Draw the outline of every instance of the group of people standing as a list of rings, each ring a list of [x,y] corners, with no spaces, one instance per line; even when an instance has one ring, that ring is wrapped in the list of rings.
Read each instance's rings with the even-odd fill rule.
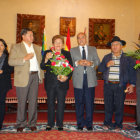
[[[39,82],[41,84],[45,75],[44,86],[47,94],[48,114],[48,123],[46,127],[46,131],[50,131],[55,125],[55,102],[57,98],[56,125],[59,131],[63,131],[63,123],[65,103],[65,99],[67,92],[69,88],[69,81],[72,76],[76,109],[77,127],[78,130],[82,131],[85,126],[89,132],[90,131],[93,130],[93,121],[94,103],[95,89],[97,85],[96,69],[98,66],[98,71],[103,72],[104,88],[105,118],[103,128],[106,130],[110,129],[114,129],[118,130],[122,129],[123,117],[123,112],[125,96],[126,95],[125,91],[128,93],[132,93],[134,88],[136,84],[136,72],[134,68],[135,62],[132,58],[127,56],[122,52],[122,47],[127,43],[116,36],[107,44],[111,49],[111,53],[104,57],[101,64],[95,47],[87,46],[87,41],[86,34],[81,32],[77,36],[78,46],[71,49],[70,52],[63,50],[64,42],[64,38],[59,35],[55,35],[52,39],[52,43],[55,51],[60,53],[64,55],[65,57],[74,68],[74,71],[67,76],[57,76],[52,72],[51,67],[47,66],[51,64],[52,50],[45,51],[43,57],[41,57],[40,47],[32,43],[34,39],[33,33],[31,29],[26,28],[21,31],[22,42],[17,44],[12,47],[8,58],[7,46],[4,40],[0,39],[0,129],[2,128],[2,124],[4,119],[5,107],[5,102],[6,94],[11,87],[10,75],[14,68],[14,84],[16,87],[16,93],[18,101],[17,118],[17,132],[22,132],[27,125],[27,100],[28,102],[28,127],[33,131],[37,130],[36,124],[37,120],[37,108],[38,86]],[[115,113],[115,123],[112,123],[112,117],[114,111]],[[86,116],[83,115],[86,110]],[[128,82],[130,84],[127,86]]]

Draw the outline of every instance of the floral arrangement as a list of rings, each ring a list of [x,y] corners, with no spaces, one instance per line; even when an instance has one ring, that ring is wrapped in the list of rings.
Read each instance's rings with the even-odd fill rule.
[[[127,56],[130,56],[134,58],[135,60],[136,58],[136,65],[134,67],[135,69],[140,68],[140,45],[136,43],[135,43],[137,47],[137,50],[135,52],[131,52],[127,53]]]
[[[51,47],[52,53],[53,55],[51,59],[50,58],[51,64],[52,65],[48,65],[46,66],[50,66],[52,70],[51,72],[55,74],[56,75],[63,75],[68,76],[74,69],[69,63],[69,62],[62,53],[61,55],[60,52],[55,52],[54,47]]]

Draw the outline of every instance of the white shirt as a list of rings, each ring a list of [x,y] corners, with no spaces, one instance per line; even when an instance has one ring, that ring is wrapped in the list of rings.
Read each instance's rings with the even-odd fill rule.
[[[33,45],[32,43],[30,47],[23,41],[24,44],[26,49],[27,53],[34,53],[34,54],[33,58],[29,60],[30,62],[30,71],[39,71],[38,61],[37,60],[35,52],[33,46]]]
[[[88,50],[87,45],[83,46],[79,46],[80,52],[82,57],[83,47],[84,47],[86,55],[86,60],[88,57]]]
[[[88,57],[88,49],[87,45],[84,46],[79,46],[80,52],[82,57],[83,49],[83,47],[84,47],[86,55],[86,60]],[[79,61],[77,61],[76,60],[75,65],[78,66],[77,62]],[[93,65],[90,67],[94,67],[94,62]],[[92,60],[91,62],[93,62]]]

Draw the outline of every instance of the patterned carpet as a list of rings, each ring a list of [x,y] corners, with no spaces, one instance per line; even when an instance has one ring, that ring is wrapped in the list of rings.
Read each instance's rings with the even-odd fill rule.
[[[139,132],[135,130],[134,131],[135,125],[134,123],[124,123],[123,125],[123,129],[121,131],[117,132],[114,130],[109,130],[107,131],[103,130],[102,123],[94,123],[93,126],[94,126],[92,131],[87,131],[87,130],[85,127],[83,131],[77,131],[75,122],[67,122],[65,123],[64,124],[64,131],[67,132],[74,132],[85,133],[89,133],[94,132],[94,133],[98,132],[103,133],[118,133],[128,138],[133,139],[140,140],[140,132]],[[4,124],[4,126],[2,130],[3,131],[0,131],[1,134],[14,133],[18,133],[16,132],[15,123],[11,124],[7,123],[9,124]],[[44,123],[38,123],[37,125],[37,129],[36,133],[39,133],[45,130],[46,126],[46,124]],[[32,133],[31,131],[28,127],[24,129],[23,133]],[[57,130],[56,126],[55,128],[54,126],[53,130]]]

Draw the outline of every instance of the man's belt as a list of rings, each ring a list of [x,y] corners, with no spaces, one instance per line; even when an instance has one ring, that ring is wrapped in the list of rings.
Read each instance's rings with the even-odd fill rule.
[[[30,74],[37,74],[39,72],[37,71],[30,71]]]
[[[117,81],[108,81],[108,83],[115,84],[119,84],[121,82]]]

